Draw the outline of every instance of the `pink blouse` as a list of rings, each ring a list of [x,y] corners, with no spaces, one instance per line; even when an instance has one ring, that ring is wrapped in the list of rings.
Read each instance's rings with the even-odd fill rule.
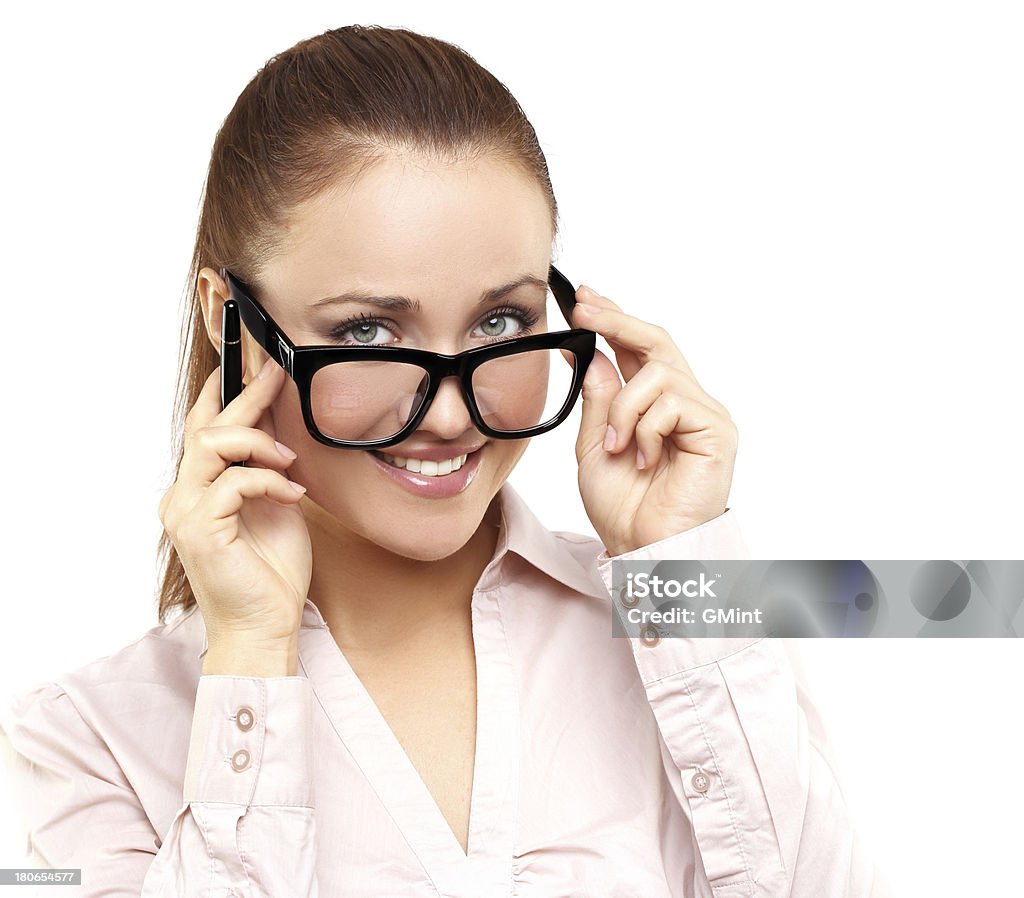
[[[198,608],[150,631],[119,651],[17,696],[0,714],[18,812],[39,866],[81,869],[83,886],[39,889],[41,894],[146,898],[361,898],[367,896],[670,898],[784,896],[807,898],[879,898],[890,895],[854,832],[818,718],[779,639],[664,638],[654,645],[612,634],[611,561],[598,540],[545,528],[507,482],[499,493],[502,517],[496,551],[472,594],[472,619],[479,701],[467,855],[311,600],[304,606],[297,677],[200,676],[206,635]],[[733,511],[619,558],[748,558]]]

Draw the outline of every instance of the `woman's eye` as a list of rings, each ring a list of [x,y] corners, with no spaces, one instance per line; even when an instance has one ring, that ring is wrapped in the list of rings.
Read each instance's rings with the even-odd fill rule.
[[[379,328],[377,324],[373,323],[357,325],[349,329],[353,339],[357,342],[364,343],[372,343],[376,338]]]
[[[524,330],[528,330],[531,321],[525,319],[521,313],[510,312],[506,313],[498,313],[490,315],[481,322],[480,327],[484,335],[489,338],[510,338],[521,335]]]
[[[384,322],[372,319],[350,320],[342,323],[332,330],[330,335],[331,339],[353,345],[380,345],[384,342],[393,342],[395,336],[390,333]]]

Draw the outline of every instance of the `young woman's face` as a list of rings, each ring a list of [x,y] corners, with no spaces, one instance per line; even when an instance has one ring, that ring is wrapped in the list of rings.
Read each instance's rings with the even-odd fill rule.
[[[538,184],[516,168],[492,157],[452,165],[416,156],[389,156],[351,181],[329,189],[291,218],[283,247],[260,275],[261,297],[269,313],[296,344],[389,345],[422,348],[452,354],[524,332],[548,331],[545,287],[553,238],[548,204]],[[315,441],[304,427],[296,384],[288,378],[270,412],[278,439],[299,453],[287,476],[307,487],[304,509],[400,555],[421,560],[444,558],[463,546],[475,532],[493,498],[525,450],[528,440],[492,440],[473,426],[456,378],[445,379],[418,430],[384,453],[333,448]],[[408,297],[419,309],[396,309],[361,300],[318,303],[323,299],[357,291],[371,297]],[[485,292],[526,277],[542,282],[522,284],[501,298],[480,303]],[[249,346],[246,362],[253,374],[266,356]],[[440,472],[421,462],[417,474],[402,459],[437,460]],[[447,461],[466,455],[462,469],[443,475]]]

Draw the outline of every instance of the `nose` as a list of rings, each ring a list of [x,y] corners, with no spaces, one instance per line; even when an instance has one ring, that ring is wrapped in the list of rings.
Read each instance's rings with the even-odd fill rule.
[[[473,425],[466,403],[461,390],[458,377],[450,375],[442,381],[428,411],[421,424],[419,430],[432,432],[440,440],[453,440],[465,434]]]

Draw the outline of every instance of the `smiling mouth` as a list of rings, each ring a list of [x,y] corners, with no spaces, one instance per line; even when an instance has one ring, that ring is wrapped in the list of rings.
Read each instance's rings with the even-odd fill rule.
[[[459,455],[449,459],[434,461],[400,457],[374,450],[368,450],[374,455],[392,466],[426,476],[441,477],[459,470],[471,455],[475,455],[479,449],[472,453]]]

